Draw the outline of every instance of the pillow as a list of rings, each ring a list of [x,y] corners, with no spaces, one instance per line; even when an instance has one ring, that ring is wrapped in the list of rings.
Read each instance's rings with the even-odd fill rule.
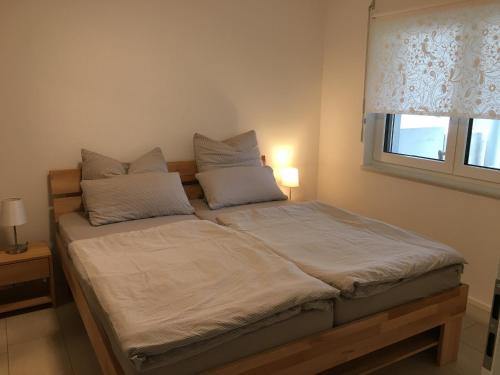
[[[82,160],[82,180],[90,180],[111,177],[126,174],[126,165],[114,159],[82,148],[81,152]]]
[[[258,167],[238,167],[217,169],[199,173],[195,175],[202,187],[208,204],[211,209],[216,209],[229,206],[252,203],[280,200],[286,200],[287,196],[278,187],[271,168],[260,166]]]
[[[166,161],[160,148],[157,147],[145,154],[130,164],[128,170],[128,174],[132,174],[152,172],[168,172]]]
[[[106,178],[127,174],[127,164],[97,153],[82,148],[82,180],[90,180]],[[161,150],[158,146],[128,165],[128,174],[152,172],[168,172],[166,163]]]
[[[253,130],[223,141],[215,141],[203,135],[196,133],[193,138],[194,152],[199,173],[200,172],[221,168],[248,166],[262,166],[260,154],[255,131]]]
[[[90,224],[97,226],[110,223],[161,216],[191,214],[195,211],[190,204],[184,190],[178,173],[170,173],[154,172],[147,173],[117,176],[113,178],[90,180],[82,180],[81,185],[89,217]]]

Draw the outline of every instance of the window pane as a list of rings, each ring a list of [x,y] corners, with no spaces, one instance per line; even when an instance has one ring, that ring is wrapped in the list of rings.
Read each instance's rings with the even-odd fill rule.
[[[468,153],[466,159],[466,164],[486,168],[500,169],[500,120],[474,119],[469,129]]]
[[[386,137],[384,151],[391,153],[437,160],[445,161],[445,155],[450,118],[446,117],[415,115],[389,115],[386,130]]]

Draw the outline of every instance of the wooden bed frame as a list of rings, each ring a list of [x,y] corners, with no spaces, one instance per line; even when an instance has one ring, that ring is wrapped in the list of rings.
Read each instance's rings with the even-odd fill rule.
[[[456,361],[460,341],[461,325],[467,302],[468,285],[461,285],[450,290],[425,298],[420,299],[356,321],[327,330],[227,364],[207,372],[213,374],[313,374],[323,372],[330,374],[366,374],[430,348],[437,348],[437,365],[444,365]],[[94,316],[77,277],[74,266],[70,259],[65,245],[56,229],[56,243],[63,270],[90,340],[93,346],[102,371],[106,375],[123,375],[124,372],[112,349],[109,339],[99,320]],[[56,225],[61,215],[81,210],[80,169],[67,169],[49,171],[49,196],[54,221]],[[203,197],[203,193],[195,178],[196,166],[194,161],[167,163],[169,171],[179,173],[188,197],[194,199]]]

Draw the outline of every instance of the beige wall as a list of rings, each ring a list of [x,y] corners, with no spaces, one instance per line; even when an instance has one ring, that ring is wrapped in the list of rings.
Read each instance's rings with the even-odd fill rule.
[[[296,194],[313,199],[316,193],[318,139],[320,111],[324,5],[323,1],[297,0],[235,1],[231,0],[66,1],[0,1],[0,199],[18,195],[26,199],[29,223],[19,230],[25,239],[48,239],[48,207],[46,177],[49,169],[72,168],[78,164],[80,148],[85,147],[128,162],[156,145],[161,146],[168,160],[192,159],[192,135],[196,130],[214,138],[224,138],[249,129],[256,129],[262,150],[271,160],[276,147],[286,146],[294,150],[292,163],[301,167],[302,187]]]
[[[328,3],[325,37],[325,60],[323,74],[323,87],[318,188],[318,197],[339,206],[413,230],[453,246],[462,252],[469,262],[463,280],[471,285],[470,294],[474,301],[487,305],[491,303],[493,284],[500,255],[500,201],[476,195],[469,194],[361,170],[363,146],[360,140],[367,17],[368,0],[345,1],[337,0]]]

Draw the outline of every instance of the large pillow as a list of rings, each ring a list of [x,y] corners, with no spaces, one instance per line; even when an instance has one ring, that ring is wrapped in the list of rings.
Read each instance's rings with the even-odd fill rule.
[[[193,138],[194,152],[199,173],[200,172],[221,168],[248,166],[261,166],[262,164],[255,131],[247,132],[223,141],[217,141],[200,134],[196,133]]]
[[[149,172],[151,173],[134,174],[118,176],[111,178],[92,180],[82,180],[81,185],[90,223],[95,226],[116,222],[161,216],[191,214],[195,211],[190,204],[184,190],[178,173]]]
[[[286,200],[287,196],[278,187],[271,168],[260,166],[258,167],[238,167],[210,170],[205,172],[197,173],[196,176],[202,187],[208,204],[211,209],[216,209],[224,207],[252,203],[280,200]]]
[[[123,175],[128,173],[130,174],[152,172],[168,172],[166,162],[161,150],[158,146],[128,165],[112,158],[84,149],[81,150],[82,160],[82,180],[90,180],[99,179]]]

